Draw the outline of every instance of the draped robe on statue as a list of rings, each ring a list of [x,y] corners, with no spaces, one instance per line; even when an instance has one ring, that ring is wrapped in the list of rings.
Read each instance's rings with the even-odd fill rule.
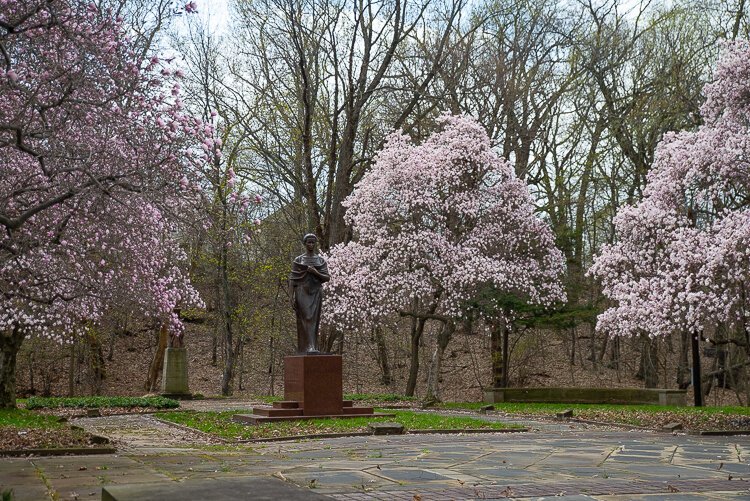
[[[328,276],[327,262],[318,255],[309,256],[305,254],[299,256],[293,261],[290,279],[294,292],[294,301],[296,313],[298,342],[298,353],[318,353],[318,348],[317,344],[323,293],[321,280],[315,275],[307,271],[308,266],[313,266],[321,273]]]

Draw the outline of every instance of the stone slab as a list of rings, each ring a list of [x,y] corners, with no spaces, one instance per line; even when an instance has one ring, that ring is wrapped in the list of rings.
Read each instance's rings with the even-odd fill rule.
[[[108,486],[102,488],[102,501],[131,501],[151,499],[162,501],[181,501],[203,499],[214,501],[234,501],[240,499],[252,499],[256,501],[269,501],[286,500],[290,501],[309,500],[324,500],[328,498],[312,491],[294,486],[274,478],[243,477],[226,479],[209,478],[196,480],[187,480],[183,482],[165,482],[153,484],[139,484]]]
[[[556,413],[556,418],[561,419],[567,419],[572,418],[574,413],[572,409],[567,409]]]
[[[375,435],[398,435],[404,433],[404,425],[399,423],[393,422],[375,422],[369,424],[368,427],[373,433]]]
[[[258,406],[253,408],[253,413],[260,416],[271,417],[299,416],[303,415],[302,409],[298,408],[284,408],[278,407]]]
[[[683,425],[681,423],[677,422],[671,422],[662,426],[662,430],[667,432],[671,432],[681,430],[683,429]]]
[[[484,401],[488,403],[511,402],[538,402],[561,403],[623,404],[654,404],[670,406],[686,406],[686,390],[670,389],[610,388],[538,387],[540,388],[493,388],[485,390]]]
[[[347,414],[325,415],[299,416],[272,416],[270,417],[253,414],[237,414],[233,416],[233,421],[240,423],[255,425],[256,424],[270,422],[290,421],[326,418],[333,418],[340,419],[364,417],[395,417],[395,414],[389,413],[382,413],[372,412],[374,413],[364,415],[360,414]]]

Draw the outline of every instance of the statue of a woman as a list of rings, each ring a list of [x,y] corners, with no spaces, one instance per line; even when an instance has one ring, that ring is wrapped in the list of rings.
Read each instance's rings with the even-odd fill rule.
[[[298,346],[298,353],[304,353],[313,354],[318,353],[318,334],[323,295],[322,284],[328,281],[330,277],[325,260],[314,252],[317,241],[317,237],[313,234],[306,234],[303,238],[303,242],[306,252],[293,260],[290,281],[292,308],[296,311]]]

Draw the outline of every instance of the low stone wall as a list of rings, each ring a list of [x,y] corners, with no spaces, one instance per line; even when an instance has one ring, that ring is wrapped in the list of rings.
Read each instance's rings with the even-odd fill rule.
[[[686,390],[670,389],[607,388],[560,388],[547,387],[543,388],[497,388],[486,390],[484,401],[490,403],[508,402],[525,403],[580,403],[603,404],[648,404],[678,406],[686,406]]]

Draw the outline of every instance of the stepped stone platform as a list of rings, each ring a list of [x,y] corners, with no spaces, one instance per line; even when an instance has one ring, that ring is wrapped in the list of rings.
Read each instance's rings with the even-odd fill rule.
[[[238,414],[233,417],[233,421],[250,424],[257,424],[265,422],[284,421],[332,417],[341,418],[367,416],[394,416],[390,414],[374,413],[373,407],[354,407],[352,401],[343,399],[342,368],[342,359],[341,355],[317,354],[305,354],[285,357],[284,378],[284,401],[276,402],[271,406],[260,406],[253,408],[253,414]]]
[[[321,418],[350,418],[366,416],[377,417],[392,417],[394,414],[382,413],[375,413],[372,407],[354,407],[352,400],[342,400],[342,406],[340,412],[326,414],[305,414],[304,409],[299,401],[286,401],[273,402],[273,406],[261,406],[253,408],[253,414],[239,414],[232,416],[235,422],[250,424],[258,424],[268,422],[272,422]]]

